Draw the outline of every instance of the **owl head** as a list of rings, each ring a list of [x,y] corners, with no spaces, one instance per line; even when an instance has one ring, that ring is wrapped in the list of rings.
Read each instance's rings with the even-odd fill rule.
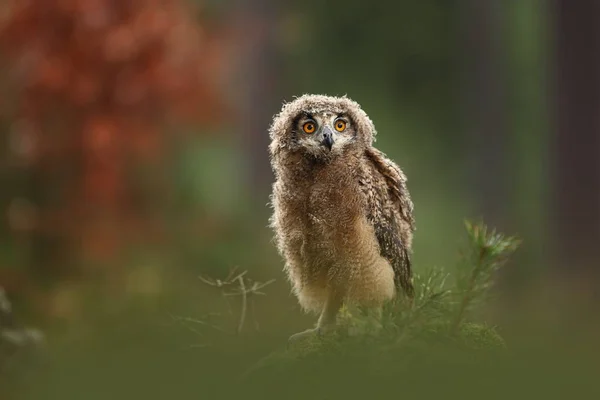
[[[270,128],[271,143],[270,148],[271,155],[276,158],[281,154],[295,153],[319,160],[329,160],[344,153],[362,149],[372,144],[376,132],[373,124],[367,115],[356,102],[346,97],[334,97],[322,95],[307,95],[306,94],[284,105],[280,113],[276,115]]]

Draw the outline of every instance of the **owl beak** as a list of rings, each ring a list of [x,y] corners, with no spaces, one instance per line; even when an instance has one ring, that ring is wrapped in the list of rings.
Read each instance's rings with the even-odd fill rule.
[[[333,135],[330,129],[326,128],[324,129],[323,138],[321,144],[325,146],[330,150],[331,150],[334,143]]]

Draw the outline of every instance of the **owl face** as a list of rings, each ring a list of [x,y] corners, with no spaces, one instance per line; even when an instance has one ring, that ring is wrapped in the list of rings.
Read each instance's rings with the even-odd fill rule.
[[[356,102],[346,97],[337,97],[321,95],[304,95],[284,105],[280,113],[275,116],[269,132],[272,141],[269,148],[273,162],[278,163],[289,155],[303,155],[315,160],[328,161],[340,155],[355,151],[360,151],[372,144],[376,131],[371,120]]]
[[[348,115],[344,113],[324,112],[316,113],[302,112],[296,121],[292,134],[295,136],[298,146],[305,151],[310,154],[317,157],[328,157],[340,153],[355,141],[356,137],[356,133],[354,125]]]

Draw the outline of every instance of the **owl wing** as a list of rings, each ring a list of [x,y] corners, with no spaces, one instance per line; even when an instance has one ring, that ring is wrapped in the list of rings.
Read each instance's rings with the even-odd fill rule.
[[[413,205],[407,188],[405,175],[398,166],[385,157],[383,153],[374,148],[368,148],[365,154],[374,170],[373,183],[369,186],[373,187],[367,195],[368,207],[368,218],[373,225],[380,248],[380,254],[389,261],[393,269],[396,286],[401,287],[411,299],[414,295],[414,289],[412,283],[412,270],[409,249],[412,243],[412,234],[415,228],[413,213]]]

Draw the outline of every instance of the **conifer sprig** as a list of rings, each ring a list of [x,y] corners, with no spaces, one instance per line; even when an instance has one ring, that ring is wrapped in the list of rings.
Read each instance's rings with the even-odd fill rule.
[[[456,312],[451,331],[456,332],[469,313],[476,307],[481,305],[487,298],[494,281],[494,273],[505,264],[509,256],[514,253],[520,244],[520,240],[514,237],[508,237],[492,229],[491,231],[482,223],[474,224],[465,220],[465,226],[469,243],[466,249],[461,252],[461,262],[456,273],[455,290],[459,298]]]

